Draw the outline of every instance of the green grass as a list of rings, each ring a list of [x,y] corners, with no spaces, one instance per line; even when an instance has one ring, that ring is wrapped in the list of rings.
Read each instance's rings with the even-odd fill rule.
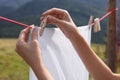
[[[18,54],[14,51],[15,49],[16,39],[0,39],[0,80],[28,80],[28,70],[29,72],[28,68],[29,69],[27,64],[25,63],[21,57],[18,56],[20,55],[16,55]]]
[[[96,44],[92,44],[92,48],[99,57],[105,62],[106,60],[105,61],[105,56],[106,46],[104,45]],[[119,47],[118,60],[119,58],[118,63],[118,69],[117,73],[120,73],[120,49]]]
[[[106,46],[105,45],[97,44],[92,44],[91,46],[92,48],[99,57],[105,62],[106,62],[105,57]],[[119,58],[118,63],[118,64],[117,73],[119,73],[120,75],[120,47],[119,47],[118,60]],[[92,80],[91,77],[90,75],[90,80]]]
[[[15,50],[16,40],[17,39],[0,39],[0,80],[28,80],[29,76],[29,68],[28,66],[23,60],[14,50]],[[105,45],[96,44],[92,44],[92,47],[93,49],[99,57],[103,60],[104,60]],[[118,73],[120,73],[120,53],[119,54],[119,62]],[[119,51],[120,52],[120,48]],[[91,78],[89,79],[91,80]]]

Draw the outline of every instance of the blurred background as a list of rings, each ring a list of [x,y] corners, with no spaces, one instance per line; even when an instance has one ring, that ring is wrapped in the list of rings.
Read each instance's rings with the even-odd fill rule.
[[[95,17],[95,18],[99,17],[99,18],[103,16],[103,15],[107,13],[108,1],[109,0],[0,0],[0,16],[2,16],[15,20],[22,22],[29,25],[34,24],[39,26],[40,24],[40,18],[42,13],[47,10],[54,7],[65,9],[70,13],[76,25],[79,26],[87,25],[90,17],[91,15]],[[18,56],[14,50],[16,41],[20,31],[21,30],[25,28],[14,24],[13,24],[0,20],[0,80],[28,80],[28,76],[29,70],[28,65]],[[92,36],[91,40],[92,44],[92,47],[97,54],[98,55],[99,55],[102,60],[105,61],[105,54],[106,48],[107,24],[107,18],[101,21],[101,31],[97,33],[92,32]],[[120,10],[118,10],[118,18],[117,16],[118,22],[118,34],[119,36],[120,34]],[[117,0],[117,7],[120,8],[120,0]],[[118,73],[120,73],[120,65],[119,63],[118,69]],[[56,27],[52,25],[50,26],[47,27]],[[120,43],[120,38],[118,35],[119,40]],[[120,57],[120,53],[119,52],[119,57]],[[119,59],[120,62],[120,58]]]

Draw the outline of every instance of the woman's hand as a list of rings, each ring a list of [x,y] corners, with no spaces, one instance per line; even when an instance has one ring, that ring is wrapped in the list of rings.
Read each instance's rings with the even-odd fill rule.
[[[28,43],[28,39],[30,30],[30,27],[29,27],[25,29],[21,31],[21,32],[17,41],[16,48],[16,52],[27,62],[30,66],[34,66],[33,65],[34,62],[38,63],[38,61],[41,61],[39,63],[42,63],[41,52],[40,48],[38,47],[40,47],[37,39],[38,37],[38,31],[37,27],[34,28],[32,34],[32,38],[30,43]]]
[[[35,73],[38,79],[39,80],[53,80],[53,78],[44,65],[42,60],[40,46],[38,40],[38,29],[37,27],[33,28],[31,42],[28,43],[28,39],[30,30],[30,27],[29,27],[25,29],[21,31],[21,32],[17,41],[16,46],[16,52],[29,64]]]
[[[66,10],[55,8],[51,8],[53,9],[48,10],[42,14],[41,20],[42,20],[46,17],[44,16],[47,16],[47,24],[53,24],[60,28],[61,30],[66,36],[67,37],[70,39],[76,36],[73,36],[77,33],[79,33],[76,27],[76,26],[73,21],[69,14]]]

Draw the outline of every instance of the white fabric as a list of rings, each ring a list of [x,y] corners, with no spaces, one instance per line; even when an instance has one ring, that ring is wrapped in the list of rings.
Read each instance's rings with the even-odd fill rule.
[[[88,80],[88,76],[89,76],[88,72],[85,67],[78,55],[74,49],[71,43],[70,42],[58,28],[46,28],[44,32],[42,37],[38,37],[42,52],[42,56],[44,63],[46,67],[52,75],[54,78],[54,80]],[[85,39],[88,43],[89,44],[90,44],[91,34],[91,28],[88,27],[88,26],[84,26],[82,27],[78,27],[79,30],[81,34]],[[37,80],[37,79],[34,74],[32,70],[30,68],[30,80]]]

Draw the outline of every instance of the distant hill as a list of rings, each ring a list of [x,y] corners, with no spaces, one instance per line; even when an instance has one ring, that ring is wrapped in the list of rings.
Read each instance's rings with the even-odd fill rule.
[[[5,6],[1,6],[0,9],[0,14],[1,16],[8,15],[9,12],[9,14],[15,11],[16,9],[9,7]]]
[[[68,10],[77,26],[86,25],[88,24],[88,22],[90,15],[92,15],[96,17],[100,17],[104,15],[107,11],[107,1],[103,0],[72,0],[33,0],[29,1],[30,0],[20,7],[16,9],[15,10],[13,6],[11,9],[8,9],[11,7],[6,7],[8,8],[5,13],[3,10],[2,12],[4,12],[3,14],[1,13],[0,12],[0,16],[1,14],[15,20],[25,23],[30,24],[34,24],[38,25],[40,24],[39,19],[41,15],[45,10],[55,7],[62,8]],[[0,31],[0,37],[17,37],[19,33],[19,32],[22,28],[15,25],[6,23],[7,22],[2,21],[1,23],[0,21],[0,25],[2,29]],[[107,27],[107,23],[106,20],[108,19],[106,19],[101,22],[102,30],[101,32],[95,33],[92,34],[92,42],[98,43],[105,42],[106,38],[107,30],[106,32]],[[120,19],[120,12],[119,10],[119,15],[118,19]],[[17,0],[22,2],[24,0]],[[10,13],[9,11],[7,12],[7,10],[10,10]],[[1,7],[0,6],[0,11],[1,11]],[[118,6],[120,6],[119,4]]]
[[[30,1],[32,0],[0,0],[0,7],[3,6],[12,7],[13,8],[17,8],[21,6]]]
[[[106,9],[102,9],[100,6],[100,2],[101,1],[95,0],[92,1],[97,1],[99,4],[99,6],[96,6],[92,4],[95,2],[91,3],[90,1],[84,0],[78,1],[80,0],[64,0],[66,1],[60,0],[54,0],[50,1],[46,0],[35,0],[37,1],[32,0],[34,1],[29,2],[21,7],[12,13],[8,15],[10,16],[8,17],[19,20],[25,18],[29,20],[30,20],[31,17],[34,16],[32,17],[36,16],[40,16],[42,13],[43,12],[48,9],[55,7],[66,9],[69,11],[74,20],[77,25],[85,25],[89,22],[88,21],[90,15],[94,15],[95,17],[99,17],[103,15],[104,14]],[[32,20],[33,23],[36,23],[36,20]],[[101,3],[103,5],[107,4],[104,1],[104,4]],[[31,20],[30,23],[28,20],[27,23],[31,24]],[[82,22],[80,21],[81,19],[82,21]]]

